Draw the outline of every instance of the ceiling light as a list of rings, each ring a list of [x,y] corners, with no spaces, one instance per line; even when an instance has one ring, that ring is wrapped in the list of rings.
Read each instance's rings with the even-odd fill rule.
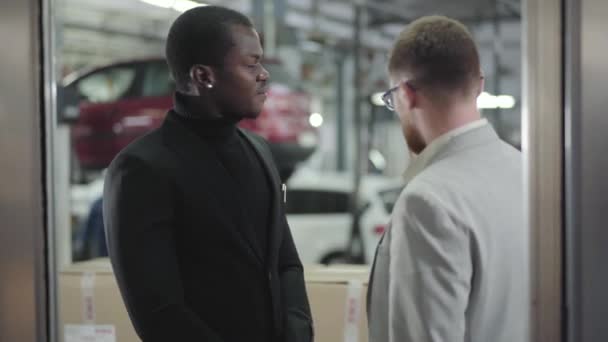
[[[380,170],[384,170],[386,167],[386,160],[382,153],[380,152],[376,149],[373,149],[369,151],[369,158],[376,168]]]
[[[496,96],[486,92],[482,92],[477,99],[477,107],[480,109],[511,109],[515,107],[516,101],[514,97],[509,95],[500,95]]]
[[[322,115],[318,113],[312,113],[309,118],[310,125],[316,128],[322,126],[324,120]]]
[[[175,0],[139,0],[141,1],[148,4],[153,5],[158,7],[169,8],[173,6],[175,2]]]
[[[379,92],[374,94],[371,96],[371,101],[373,105],[378,106],[384,106],[385,104],[382,98],[383,97],[383,93]]]
[[[513,96],[507,95],[501,95],[497,96],[497,103],[499,108],[507,109],[514,108],[516,103],[515,99]]]
[[[194,1],[188,0],[139,0],[142,2],[159,7],[166,8],[170,8],[177,11],[184,12],[190,9],[201,6],[207,6],[207,4],[199,3]]]
[[[180,12],[184,12],[195,7],[206,6],[206,4],[198,3],[193,1],[187,0],[176,0],[174,6],[173,4],[173,9]]]

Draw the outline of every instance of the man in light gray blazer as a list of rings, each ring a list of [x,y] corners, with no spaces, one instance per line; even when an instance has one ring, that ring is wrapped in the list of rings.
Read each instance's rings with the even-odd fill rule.
[[[392,212],[391,223],[378,247],[370,281],[368,303],[370,342],[528,342],[528,259],[527,226],[524,219],[521,153],[500,140],[491,126],[479,116],[476,100],[483,88],[478,51],[468,30],[459,22],[443,17],[433,16],[419,19],[408,26],[400,35],[390,55],[389,74],[393,86],[383,97],[387,106],[398,113],[408,146],[415,156],[405,174],[406,185]]]

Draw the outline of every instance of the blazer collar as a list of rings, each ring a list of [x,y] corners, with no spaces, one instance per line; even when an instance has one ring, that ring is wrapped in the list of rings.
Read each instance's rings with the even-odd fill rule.
[[[202,205],[216,206],[218,214],[225,212],[225,208],[234,208],[232,212],[225,215],[224,219],[232,223],[233,229],[229,231],[251,259],[256,261],[259,266],[263,265],[263,254],[254,234],[254,230],[250,227],[243,208],[248,203],[242,203],[242,198],[238,194],[239,190],[237,185],[217,158],[216,153],[199,137],[174,117],[175,113],[170,111],[161,128],[164,143],[179,156],[184,163],[183,172],[197,182],[191,186],[199,186],[202,195],[206,197]]]
[[[449,132],[436,139],[430,144],[425,149],[422,153],[414,158],[406,170],[403,176],[406,185],[408,183],[425,169],[434,162],[460,150],[491,142],[493,140],[499,140],[498,136],[492,127],[483,119]]]

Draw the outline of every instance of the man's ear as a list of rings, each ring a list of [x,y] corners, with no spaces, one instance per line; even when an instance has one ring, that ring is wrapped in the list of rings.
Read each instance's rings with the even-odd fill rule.
[[[190,70],[190,77],[191,81],[197,88],[202,89],[211,89],[215,85],[216,79],[214,71],[211,67],[204,65],[197,64],[192,66]]]
[[[418,95],[415,89],[407,82],[402,82],[399,88],[400,95],[405,97],[404,98],[408,101],[409,108],[410,110],[418,106]]]
[[[477,96],[478,96],[484,91],[485,83],[485,78],[482,74],[482,76],[480,76],[479,87],[478,86]]]

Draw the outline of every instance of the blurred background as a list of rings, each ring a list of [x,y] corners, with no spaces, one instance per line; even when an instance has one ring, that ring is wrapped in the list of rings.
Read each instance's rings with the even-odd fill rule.
[[[271,87],[268,99],[259,120],[240,123],[242,127],[253,131],[269,141],[283,180],[288,186],[288,220],[304,263],[370,263],[378,240],[383,233],[393,206],[403,186],[401,177],[410,159],[397,117],[383,106],[379,96],[389,88],[386,70],[388,52],[397,35],[409,22],[423,15],[440,14],[459,19],[468,26],[478,44],[487,88],[478,100],[478,106],[503,139],[517,148],[521,146],[521,12],[519,0],[379,0],[365,4],[344,0],[233,0],[200,2],[188,0],[56,0],[54,7],[54,60],[58,99],[54,157],[55,161],[59,259],[68,262],[106,255],[101,209],[104,170],[119,151],[136,138],[159,126],[172,103],[173,83],[164,60],[164,40],[172,22],[181,12],[196,6],[219,5],[238,10],[249,16],[262,36],[265,53],[264,64],[271,74]]]

